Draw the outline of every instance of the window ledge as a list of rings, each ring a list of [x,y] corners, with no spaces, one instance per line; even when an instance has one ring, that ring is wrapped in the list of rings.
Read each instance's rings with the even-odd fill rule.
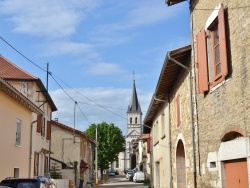
[[[17,144],[14,145],[17,147],[22,148],[22,146]]]
[[[212,93],[222,86],[225,86],[227,82],[228,82],[232,79],[228,79],[224,80],[220,83],[214,87],[208,92],[211,93]]]

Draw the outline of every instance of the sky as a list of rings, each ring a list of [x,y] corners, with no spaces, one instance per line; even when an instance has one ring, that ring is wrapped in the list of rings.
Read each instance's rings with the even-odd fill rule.
[[[168,7],[164,0],[57,0],[0,0],[0,54],[24,70],[41,79],[45,86],[47,85],[47,67],[49,71],[48,82],[48,91],[58,109],[53,115],[53,119],[57,117],[59,122],[82,131],[86,130],[91,123],[99,124],[103,122],[112,123],[122,129],[123,135],[127,135],[127,109],[131,99],[133,83],[134,79],[143,115],[143,119],[147,111],[159,77],[167,52],[190,44],[190,18],[188,2],[184,2]]]

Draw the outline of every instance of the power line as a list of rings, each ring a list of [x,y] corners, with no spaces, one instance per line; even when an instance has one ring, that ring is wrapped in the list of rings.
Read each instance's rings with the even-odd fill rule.
[[[19,54],[34,65],[41,69],[42,70],[46,72],[47,72],[47,71],[32,61],[24,55],[9,43],[4,39],[0,36],[0,39],[3,41],[13,49]]]
[[[128,119],[118,114],[95,102],[91,99],[85,96],[70,86],[65,82],[57,76],[51,72],[49,72],[49,74],[58,85],[63,91],[71,100],[75,102],[75,101],[62,87],[53,76],[53,75],[59,80],[71,89],[73,90],[80,95],[93,103],[97,106],[98,106],[115,115],[116,115],[124,119]],[[19,54],[31,63],[45,72],[46,72],[48,71],[44,69],[35,63],[31,60],[18,50],[12,45],[3,38],[0,35],[0,39],[3,41],[9,46],[13,49]]]

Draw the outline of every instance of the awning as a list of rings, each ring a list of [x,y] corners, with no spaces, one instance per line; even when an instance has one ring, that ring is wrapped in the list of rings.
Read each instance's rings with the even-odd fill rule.
[[[46,154],[55,154],[53,152],[48,150],[44,148],[42,148],[41,151],[41,153]]]
[[[80,162],[80,168],[82,172],[83,172],[89,168],[90,168],[90,165],[84,161],[82,159]]]

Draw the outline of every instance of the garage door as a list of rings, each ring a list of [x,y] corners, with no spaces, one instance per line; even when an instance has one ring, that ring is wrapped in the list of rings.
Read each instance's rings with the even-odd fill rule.
[[[239,159],[241,160],[236,160],[226,161],[224,164],[226,179],[226,188],[248,188],[248,176],[247,167],[247,163],[246,159]]]

